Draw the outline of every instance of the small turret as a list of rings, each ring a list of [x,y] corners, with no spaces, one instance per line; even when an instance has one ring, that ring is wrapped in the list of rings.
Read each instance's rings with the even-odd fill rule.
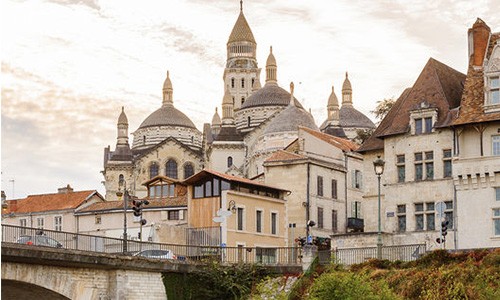
[[[328,122],[332,125],[338,125],[339,123],[339,104],[338,99],[334,91],[334,87],[332,84],[332,90],[328,100],[327,108]]]
[[[342,106],[346,105],[347,106],[352,106],[352,89],[351,84],[348,77],[348,73],[346,71],[346,77],[343,84],[342,89]]]
[[[171,105],[173,105],[173,89],[171,81],[169,77],[169,71],[167,71],[167,76],[164,82],[163,89],[163,101],[162,106]]]
[[[266,84],[270,83],[271,84],[277,84],[277,63],[272,51],[272,45],[270,48],[270,53],[267,59],[266,66]]]

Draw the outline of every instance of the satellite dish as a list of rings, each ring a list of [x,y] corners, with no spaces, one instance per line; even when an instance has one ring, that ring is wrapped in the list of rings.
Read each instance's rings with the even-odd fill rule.
[[[231,211],[226,210],[222,208],[217,211],[217,216],[223,217],[227,217],[232,215]]]
[[[224,217],[222,217],[218,216],[220,217],[215,217],[214,216],[213,221],[217,223],[221,223],[225,221],[226,218]]]

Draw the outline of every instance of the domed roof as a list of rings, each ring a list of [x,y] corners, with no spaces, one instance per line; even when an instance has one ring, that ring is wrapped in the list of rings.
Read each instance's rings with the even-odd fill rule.
[[[178,110],[172,105],[165,105],[160,108],[149,115],[142,123],[138,129],[142,128],[154,126],[178,126],[192,128],[196,129],[194,124],[185,114]]]
[[[347,90],[352,91],[352,87],[349,79],[348,78],[348,74],[346,71],[346,77],[342,87],[342,91]]]
[[[212,119],[212,126],[215,125],[220,125],[221,123],[221,119],[218,113],[217,108],[216,109]]]
[[[338,99],[334,91],[334,87],[332,85],[332,91],[329,97],[327,106],[338,106],[339,104]]]
[[[265,84],[264,87],[256,91],[249,96],[246,101],[242,104],[241,109],[253,107],[266,106],[287,106],[290,102],[290,93],[282,88],[275,84]],[[295,107],[303,108],[299,101],[294,97]]]
[[[365,128],[376,128],[375,124],[366,116],[351,106],[342,106],[340,110],[340,126],[346,128],[344,127]]]
[[[116,124],[120,125],[121,124],[128,125],[128,120],[126,114],[124,112],[124,108],[122,105],[122,110],[120,115],[118,119],[118,123]]]
[[[255,43],[256,43],[253,34],[247,21],[242,11],[243,10],[241,10],[238,18],[234,26],[230,35],[227,43],[229,44],[230,43],[244,41]]]
[[[266,66],[277,66],[276,60],[272,52],[272,46],[270,46],[270,53],[268,57],[266,62]]]
[[[309,113],[302,109],[294,105],[290,105],[282,111],[273,119],[271,121],[265,129],[264,134],[284,132],[294,131],[298,130],[298,126],[301,126],[320,131],[319,130],[312,117]]]

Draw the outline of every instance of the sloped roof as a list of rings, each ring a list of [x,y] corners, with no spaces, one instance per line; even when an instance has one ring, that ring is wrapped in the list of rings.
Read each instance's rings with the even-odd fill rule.
[[[375,128],[375,124],[365,115],[351,106],[344,105],[340,108],[339,117],[340,126],[344,128],[352,127],[357,128]]]
[[[500,112],[492,113],[484,113],[484,72],[483,68],[474,69],[471,62],[469,65],[468,72],[457,118],[452,121],[452,125],[459,125],[500,120]],[[500,38],[500,33],[495,33],[490,36],[490,40],[485,58],[490,58],[495,44]]]
[[[312,115],[301,108],[297,107],[294,105],[290,105],[282,111],[273,119],[271,121],[264,130],[264,134],[279,133],[293,131],[295,131],[301,126],[307,127],[315,130],[319,130],[313,119]]]
[[[143,206],[143,209],[163,208],[176,207],[182,207],[187,206],[187,199],[186,195],[182,196],[155,200],[157,199],[149,200],[149,205]],[[83,213],[103,211],[123,210],[124,201],[107,201],[105,202],[95,203],[88,206],[83,209],[79,210],[78,213]],[[132,210],[133,205],[132,201],[128,201],[127,206],[128,206],[128,210]]]
[[[235,42],[246,41],[254,43],[256,43],[253,34],[249,25],[242,11],[240,11],[240,13],[230,35],[227,44]]]
[[[391,111],[384,119],[386,127],[380,129],[375,137],[381,137],[405,133],[409,130],[410,111],[419,108],[421,103],[425,101],[429,106],[438,109],[438,118],[435,127],[440,127],[450,125],[445,123],[450,110],[458,106],[461,98],[465,79],[465,75],[432,58],[430,58],[411,89],[405,97],[400,97],[396,112],[392,113],[394,107]]]
[[[265,160],[265,162],[287,161],[293,161],[307,159],[307,157],[302,155],[297,154],[287,151],[283,150],[279,150],[275,152],[274,152],[270,157]]]
[[[212,170],[205,169],[190,177],[183,182],[186,184],[193,184],[197,182],[204,177],[208,175],[212,175],[226,180],[230,182],[235,182],[248,184],[277,190],[289,192],[288,190],[283,189],[267,185],[262,184],[258,182],[245,178],[230,175]]]
[[[104,201],[104,198],[95,190],[85,190],[87,191],[82,191],[63,193],[58,193],[34,195],[29,195],[27,198],[16,200],[9,200],[9,206],[7,209],[6,213],[16,213],[45,212],[52,211],[76,209],[87,200],[96,195]],[[16,204],[12,203],[16,201]]]
[[[214,139],[214,141],[243,141],[243,137],[237,130],[235,126],[222,126],[221,129],[217,135]]]
[[[359,146],[355,143],[350,140],[341,138],[339,137],[316,131],[310,129],[305,127],[301,127],[299,128],[305,131],[319,139],[320,139],[346,152],[352,151],[356,151],[357,150]]]
[[[177,109],[172,105],[165,105],[155,111],[148,116],[142,123],[139,127],[139,129],[144,128],[158,126],[175,126],[186,127],[196,129],[194,123],[183,113]]]
[[[244,109],[252,107],[267,106],[289,106],[291,94],[276,84],[270,83],[265,83],[264,87],[252,93],[241,106],[241,109]],[[300,102],[294,97],[294,105],[300,108],[304,108],[303,107]]]
[[[182,184],[180,180],[172,178],[162,175],[158,175],[154,177],[147,180],[142,183],[142,185],[147,186],[158,181],[163,182],[176,183],[180,183]]]
[[[363,152],[375,150],[379,150],[384,148],[384,141],[376,136],[391,126],[392,121],[399,112],[402,104],[405,98],[410,94],[411,88],[406,88],[394,104],[393,106],[370,137],[358,148],[357,152]]]

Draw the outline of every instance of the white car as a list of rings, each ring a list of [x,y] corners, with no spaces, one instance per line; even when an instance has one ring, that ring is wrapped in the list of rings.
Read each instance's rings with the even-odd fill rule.
[[[144,250],[134,254],[134,256],[138,256],[143,257],[155,259],[177,259],[176,255],[170,250],[166,249],[168,250]]]

